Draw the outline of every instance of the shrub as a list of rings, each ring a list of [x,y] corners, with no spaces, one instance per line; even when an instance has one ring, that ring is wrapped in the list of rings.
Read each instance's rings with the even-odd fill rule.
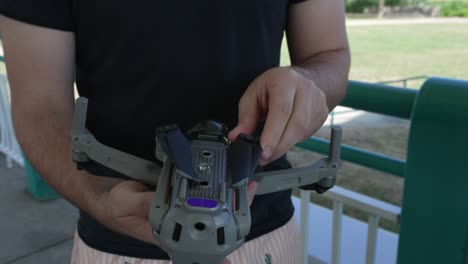
[[[379,5],[378,4],[378,0],[347,0],[346,3],[346,12],[355,13],[361,13],[363,12],[365,8],[375,6]]]
[[[468,17],[468,2],[456,1],[452,1],[454,2],[449,2],[444,4],[441,6],[441,10],[440,12],[441,16],[450,17]]]
[[[365,8],[378,6],[379,2],[379,0],[346,0],[346,12],[356,13],[360,13],[364,11]],[[407,6],[411,3],[413,5],[417,4],[423,1],[424,0],[385,0],[385,6]]]

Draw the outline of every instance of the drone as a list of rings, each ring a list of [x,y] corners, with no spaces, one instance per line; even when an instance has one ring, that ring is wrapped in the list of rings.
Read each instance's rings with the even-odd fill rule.
[[[137,157],[102,144],[86,129],[86,121],[88,98],[81,97],[76,100],[72,131],[72,158],[79,169],[87,169],[87,166],[97,163],[127,177],[155,187],[155,192],[149,214],[149,221],[153,229],[154,240],[170,257],[175,264],[221,264],[225,257],[242,246],[250,230],[251,222],[247,188],[248,181],[257,181],[257,194],[265,194],[289,189],[297,187],[304,190],[313,190],[320,194],[334,187],[338,170],[340,166],[341,128],[337,126],[332,127],[329,155],[306,167],[264,172],[255,172],[262,150],[258,138],[241,133],[235,142],[230,142],[227,136],[227,128],[220,123],[213,121],[201,121],[185,134],[174,124],[156,128],[155,156],[163,165]]]

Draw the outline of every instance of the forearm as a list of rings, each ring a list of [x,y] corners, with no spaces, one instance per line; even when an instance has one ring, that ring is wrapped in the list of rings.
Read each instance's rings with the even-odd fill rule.
[[[70,137],[72,114],[72,102],[67,103],[63,102],[56,104],[49,99],[39,98],[34,102],[28,101],[27,103],[16,97],[17,94],[13,93],[13,98],[12,111],[15,128],[18,139],[25,153],[29,160],[45,181],[49,184],[62,196],[78,207],[99,219],[103,209],[99,207],[102,194],[109,190],[113,184],[113,180],[93,176],[84,171],[77,171],[72,160]]]
[[[114,230],[151,243],[153,239],[150,225],[148,221],[148,214],[153,195],[144,185],[135,181],[124,181],[119,179],[94,176],[83,171],[77,171],[72,160],[71,131],[74,106],[73,85],[75,74],[75,33],[35,26],[0,16],[0,26],[11,90],[12,114],[17,137],[27,157],[43,178],[47,182],[61,195],[75,205],[85,211],[101,223]]]
[[[339,104],[344,97],[345,96],[348,83],[348,77],[350,65],[350,56],[348,48],[341,49],[330,51],[320,53],[310,57],[296,64],[293,62],[292,68],[314,82],[324,93],[326,97],[329,110],[330,111]]]

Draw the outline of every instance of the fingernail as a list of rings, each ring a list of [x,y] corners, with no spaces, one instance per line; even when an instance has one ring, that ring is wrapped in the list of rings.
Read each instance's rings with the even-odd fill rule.
[[[264,148],[262,152],[262,160],[266,160],[265,161],[269,159],[270,158],[272,154],[272,150],[271,147],[268,146]]]
[[[248,189],[251,190],[256,190],[257,188],[257,182],[252,180],[253,181],[249,181],[248,185]]]

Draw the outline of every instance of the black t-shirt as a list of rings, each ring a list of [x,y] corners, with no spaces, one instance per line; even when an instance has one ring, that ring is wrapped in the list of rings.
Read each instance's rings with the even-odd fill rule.
[[[281,45],[288,14],[288,5],[302,0],[177,0],[171,1],[83,0],[0,0],[0,12],[4,15],[31,24],[75,33],[76,45],[76,80],[79,93],[89,99],[87,127],[102,143],[149,160],[154,160],[154,131],[157,126],[177,122],[185,130],[199,120],[211,119],[223,122],[231,129],[236,125],[239,99],[252,80],[269,69],[279,65]],[[79,236],[89,245],[102,251],[134,257],[164,259],[169,258],[159,248],[108,230],[81,211],[78,227]],[[252,205],[252,229],[247,239],[254,238],[278,228],[291,218],[293,209],[290,199],[291,191],[285,191],[272,194],[257,196]],[[289,163],[282,159],[265,169],[280,169],[289,167]]]

